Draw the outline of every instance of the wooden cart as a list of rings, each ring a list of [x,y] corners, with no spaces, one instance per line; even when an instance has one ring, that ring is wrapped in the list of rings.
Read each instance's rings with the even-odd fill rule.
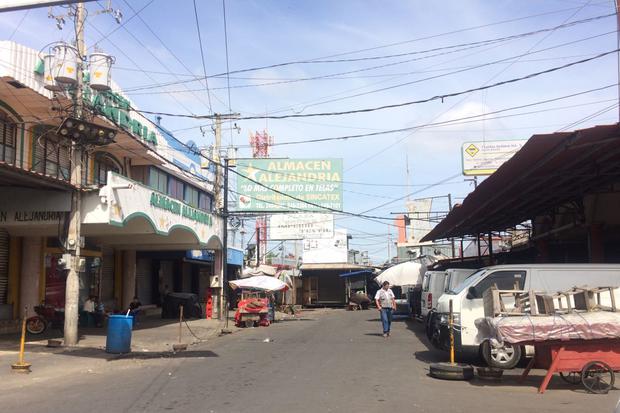
[[[614,386],[616,371],[620,371],[620,339],[599,339],[597,340],[574,340],[527,343],[535,346],[535,358],[531,360],[521,377],[521,381],[525,380],[534,365],[548,370],[537,392],[544,393],[554,373],[559,373],[564,380],[572,384],[582,384],[590,393],[605,394]]]

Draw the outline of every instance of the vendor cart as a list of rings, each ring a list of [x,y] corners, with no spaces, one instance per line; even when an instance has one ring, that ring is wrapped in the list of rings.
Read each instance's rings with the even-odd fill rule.
[[[599,394],[606,394],[614,385],[616,371],[620,371],[620,339],[603,339],[593,340],[573,339],[565,341],[538,342],[532,343],[535,347],[535,357],[530,362],[521,377],[521,381],[525,380],[534,365],[541,368],[546,368],[547,372],[539,388],[539,393],[544,393],[554,373],[559,373],[562,378],[569,383],[577,385],[581,383],[588,392]]]
[[[264,297],[260,297],[262,294],[243,291],[241,300],[238,302],[235,317],[235,324],[239,327],[267,326],[270,324],[269,317],[269,299]]]

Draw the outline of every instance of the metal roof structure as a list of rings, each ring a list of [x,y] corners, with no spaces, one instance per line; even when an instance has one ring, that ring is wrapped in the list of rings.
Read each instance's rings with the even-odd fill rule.
[[[422,241],[426,241],[473,235],[505,230],[547,212],[552,208],[568,202],[582,199],[585,193],[593,193],[610,190],[613,184],[620,181],[620,124],[598,126],[570,132],[534,135],[528,141],[516,154],[485,180],[443,219]]]

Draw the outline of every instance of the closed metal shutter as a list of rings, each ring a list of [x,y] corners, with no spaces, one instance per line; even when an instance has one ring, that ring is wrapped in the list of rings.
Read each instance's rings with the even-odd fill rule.
[[[9,251],[9,236],[6,230],[0,229],[0,304],[7,304],[8,282]]]
[[[142,304],[153,304],[152,291],[151,260],[146,258],[145,258],[138,258],[136,264],[136,278],[137,294],[139,299]]]
[[[102,252],[101,284],[100,290],[101,298],[104,302],[112,300],[114,297],[114,253],[113,249],[103,249]]]

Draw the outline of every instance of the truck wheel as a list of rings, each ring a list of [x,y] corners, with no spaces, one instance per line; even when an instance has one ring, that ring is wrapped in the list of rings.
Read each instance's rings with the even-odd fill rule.
[[[429,373],[432,377],[445,380],[468,380],[472,379],[474,374],[472,366],[464,364],[454,363],[456,364],[444,363],[431,364]]]
[[[489,367],[504,369],[511,369],[515,367],[521,359],[522,351],[521,346],[516,345],[512,345],[505,343],[503,347],[499,348],[493,347],[488,340],[482,343],[481,348],[482,357]]]

